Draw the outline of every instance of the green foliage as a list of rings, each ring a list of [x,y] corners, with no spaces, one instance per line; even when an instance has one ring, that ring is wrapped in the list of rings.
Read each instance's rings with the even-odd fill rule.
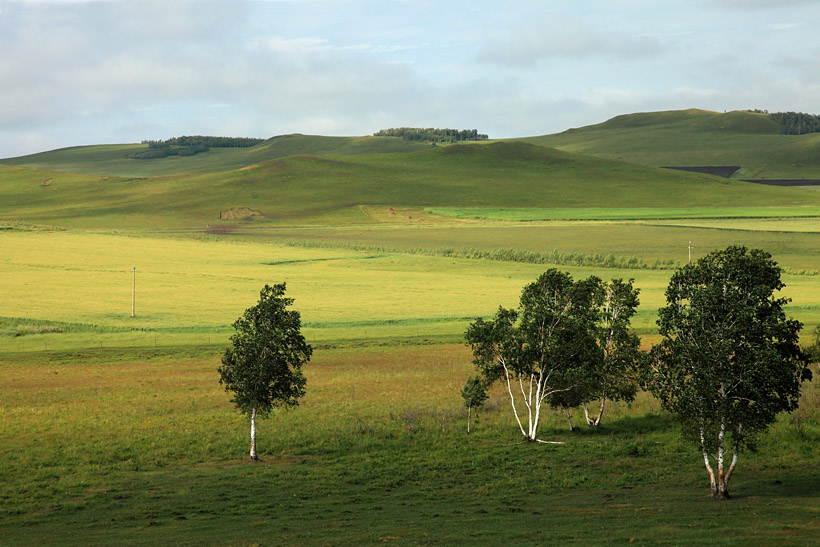
[[[487,140],[489,135],[483,134],[479,134],[476,129],[468,130],[445,129],[433,128],[415,128],[404,127],[400,128],[393,128],[381,130],[372,135],[376,137],[398,137],[407,141],[442,142],[453,143],[463,141],[472,141]]]
[[[535,282],[523,287],[518,310],[500,308],[490,322],[479,318],[468,327],[464,337],[473,352],[475,366],[488,386],[499,380],[506,384],[521,432],[530,441],[537,441],[537,431],[543,402],[574,389],[585,381],[595,353],[594,321],[594,296],[598,279],[593,277],[575,282],[568,273],[552,269],[545,271]],[[526,429],[516,408],[513,384],[521,386],[522,403],[526,410],[527,422]]]
[[[665,408],[676,415],[688,433],[700,443],[705,459],[708,452],[718,453],[719,465],[723,465],[724,434],[728,434],[736,454],[741,447],[752,445],[760,434],[774,422],[779,412],[790,412],[797,408],[801,383],[811,377],[806,358],[798,345],[799,321],[786,318],[783,308],[789,300],[773,296],[785,286],[780,279],[780,269],[768,253],[755,249],[749,251],[743,246],[731,246],[722,251],[715,251],[677,271],[671,278],[666,292],[667,306],[659,310],[659,325],[662,342],[653,347],[647,370],[648,387]],[[720,481],[725,475],[720,468]]]
[[[148,144],[148,150],[139,150],[129,153],[127,157],[133,159],[157,159],[172,156],[191,156],[208,151],[212,148],[250,148],[264,141],[264,139],[252,138],[239,138],[204,136],[183,136],[161,141],[145,140],[142,144]]]
[[[815,329],[813,333],[814,343],[807,348],[807,353],[814,363],[820,363],[820,324],[818,324]]]
[[[465,408],[481,407],[489,397],[486,390],[487,388],[483,378],[479,377],[473,377],[468,379],[461,391],[462,398],[464,399],[464,404]]]
[[[259,303],[248,309],[233,325],[236,332],[231,338],[231,347],[227,349],[219,367],[220,381],[233,396],[232,401],[241,412],[249,416],[255,412],[263,416],[268,414],[276,406],[295,406],[304,394],[306,381],[300,367],[311,358],[312,350],[300,332],[301,324],[299,312],[285,309],[293,303],[293,299],[284,297],[285,283],[264,287],[260,293]]]
[[[792,135],[803,135],[803,134],[820,132],[820,115],[802,113],[798,112],[779,112],[770,114],[774,120],[783,125],[783,134]]]

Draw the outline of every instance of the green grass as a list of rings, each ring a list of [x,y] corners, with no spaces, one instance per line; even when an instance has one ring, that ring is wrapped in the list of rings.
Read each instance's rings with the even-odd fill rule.
[[[159,177],[70,174],[0,166],[0,273],[0,524],[5,544],[166,544],[199,545],[423,543],[452,544],[570,543],[707,544],[761,543],[808,544],[820,534],[820,477],[815,466],[820,432],[820,392],[815,381],[794,417],[782,417],[753,453],[744,453],[731,485],[736,498],[728,503],[710,502],[701,458],[654,401],[643,393],[633,405],[610,405],[601,430],[568,432],[562,414],[549,412],[541,434],[565,445],[522,445],[502,389],[495,391],[468,438],[459,389],[474,370],[461,337],[470,320],[516,304],[521,288],[554,262],[577,277],[635,278],[642,304],[633,322],[645,345],[657,339],[655,320],[671,272],[668,265],[686,262],[690,241],[694,258],[735,243],[769,250],[786,269],[784,295],[794,300],[787,311],[812,330],[820,321],[820,280],[814,273],[820,263],[820,236],[816,219],[789,217],[820,206],[820,194],[799,189],[769,188],[569,154],[516,142],[448,147],[416,153],[283,158],[242,170],[204,172],[242,159],[204,157],[203,172]],[[274,415],[260,425],[261,466],[247,463],[248,427],[219,386],[216,369],[231,332],[230,323],[257,300],[262,284],[285,281],[316,353],[307,368],[308,393],[300,408]],[[516,215],[555,209],[597,217],[604,206],[606,220],[509,220]],[[454,219],[427,212],[430,207],[491,209],[501,220]],[[114,149],[85,149],[88,172],[113,166]],[[242,206],[263,211],[262,219],[218,221],[219,211]],[[137,264],[137,315],[131,318],[131,268]],[[276,140],[288,155],[312,137]],[[328,147],[373,145],[365,141],[326,141]],[[197,170],[182,163],[153,168]],[[761,124],[759,135],[774,136]]]
[[[424,209],[426,213],[456,218],[507,221],[587,220],[648,220],[671,219],[716,219],[739,218],[767,219],[776,218],[813,218],[820,217],[820,207],[813,206],[779,207],[762,206],[758,207],[667,207],[663,208],[653,207],[629,208],[576,208],[534,209],[526,208],[508,209],[486,208],[453,208],[429,207]]]
[[[420,143],[413,143],[396,138],[356,137],[330,137],[294,134],[274,137],[251,148],[213,148],[209,152],[186,157],[174,156],[160,159],[144,160],[130,159],[127,155],[137,150],[147,149],[147,145],[135,144],[82,146],[66,148],[13,158],[0,159],[0,163],[39,169],[99,176],[146,177],[227,171],[237,169],[273,159],[296,155],[322,155],[333,154],[350,155],[407,152],[423,150],[430,146]]]
[[[527,138],[527,142],[574,152],[658,166],[695,166],[738,165],[742,167],[733,178],[793,178],[820,179],[820,133],[796,136],[780,134],[780,126],[766,115],[743,112],[720,113],[694,110],[644,113],[621,116],[600,124],[569,130],[558,134]]]
[[[805,394],[801,421],[783,419],[763,438],[757,453],[743,453],[730,486],[736,499],[726,503],[708,500],[708,480],[697,450],[681,438],[673,422],[644,394],[631,406],[612,404],[599,430],[569,433],[561,413],[547,413],[541,432],[544,438],[566,442],[562,445],[521,445],[504,393],[497,391],[473,424],[473,434],[467,437],[459,390],[471,368],[468,350],[462,346],[322,349],[306,368],[308,391],[300,407],[262,421],[259,428],[260,465],[247,462],[248,424],[232,407],[216,381],[218,357],[212,354],[139,351],[119,355],[99,350],[68,354],[50,352],[3,358],[0,373],[5,392],[0,404],[4,425],[0,433],[0,512],[5,544],[321,544],[424,543],[447,544],[571,543],[708,544],[768,543],[805,544],[820,533],[820,478],[815,467],[820,428],[817,386]]]
[[[162,230],[215,231],[251,225],[315,224],[364,224],[376,222],[362,207],[458,207],[590,209],[606,207],[631,209],[651,203],[653,208],[716,207],[806,206],[819,206],[820,194],[793,188],[777,188],[576,155],[522,143],[494,143],[450,146],[416,153],[323,157],[291,157],[267,162],[252,168],[221,173],[132,179],[66,175],[9,167],[0,167],[0,181],[5,192],[0,221],[37,223],[79,229]],[[262,213],[251,220],[219,220],[220,213],[241,206]]]

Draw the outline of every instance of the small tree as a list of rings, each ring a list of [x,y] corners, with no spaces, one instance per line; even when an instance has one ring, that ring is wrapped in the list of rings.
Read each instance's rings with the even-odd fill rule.
[[[486,391],[486,387],[482,378],[478,377],[468,379],[461,393],[464,400],[464,406],[468,409],[467,432],[469,435],[470,431],[471,412],[473,407],[480,408],[488,398]]]
[[[251,440],[250,461],[259,461],[256,449],[256,418],[267,416],[274,407],[288,407],[298,405],[298,399],[304,395],[306,380],[301,370],[302,365],[308,362],[313,350],[306,342],[300,331],[301,325],[299,312],[285,309],[293,303],[293,299],[284,297],[286,285],[282,283],[272,286],[265,285],[260,294],[259,303],[248,309],[234,323],[235,334],[231,336],[231,347],[227,349],[218,370],[221,384],[225,386],[225,390],[233,393],[232,401],[241,412],[249,416],[251,421]]]
[[[712,252],[695,263],[684,266],[673,275],[666,292],[667,306],[659,310],[658,322],[663,340],[653,348],[648,364],[648,387],[665,408],[677,415],[687,433],[698,441],[709,476],[712,497],[729,498],[728,483],[736,466],[741,447],[752,444],[758,434],[766,430],[779,412],[796,410],[802,381],[811,378],[806,359],[798,344],[799,322],[786,318],[782,307],[790,300],[773,296],[784,286],[780,279],[780,269],[767,252],[732,245],[725,250]],[[727,446],[732,450],[731,462],[726,466]]]
[[[594,322],[593,303],[594,284],[590,280],[575,282],[568,273],[550,269],[544,273],[533,283],[523,288],[518,311],[500,308],[492,320],[478,319],[469,326],[464,338],[473,351],[475,365],[487,386],[500,379],[506,384],[514,415],[522,433],[528,441],[538,441],[537,432],[543,403],[553,394],[570,390],[585,377],[596,344],[591,326]],[[520,412],[526,412],[526,428]]]

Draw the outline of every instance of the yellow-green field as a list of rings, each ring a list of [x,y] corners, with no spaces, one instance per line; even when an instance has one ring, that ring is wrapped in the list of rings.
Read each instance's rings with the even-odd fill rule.
[[[653,233],[668,248],[670,229],[683,232],[677,255],[684,260],[690,228],[609,223],[562,223],[535,226],[461,225],[422,228],[397,225],[378,230],[338,228],[336,237],[326,237],[333,228],[290,230],[268,237],[194,239],[142,237],[80,232],[0,230],[0,266],[4,274],[4,290],[0,294],[1,324],[0,351],[30,351],[96,347],[205,345],[225,345],[232,321],[255,302],[262,285],[285,281],[301,315],[309,341],[322,343],[367,342],[404,339],[411,342],[429,339],[458,341],[471,318],[490,316],[499,305],[514,306],[521,288],[550,265],[419,255],[415,243],[428,240],[428,251],[444,240],[489,246],[501,241],[526,247],[538,239],[556,243],[572,231],[591,236],[562,242],[591,250],[596,244],[606,249],[606,238],[627,240]],[[641,291],[641,308],[634,325],[640,334],[652,340],[655,319],[671,269],[626,269],[559,265],[577,277],[634,278]],[[755,237],[781,237],[783,244],[773,248],[777,260],[805,268],[815,263],[804,247],[819,239],[818,234],[794,231],[786,237],[774,230],[762,232],[696,229],[695,257],[706,251],[701,242],[705,237],[736,242],[738,233]],[[785,275],[785,295],[794,299],[790,311],[810,328],[820,320],[820,275]],[[282,242],[295,234],[323,240],[328,248],[286,245]],[[131,317],[132,269],[136,265],[136,317]],[[637,253],[649,261],[656,256],[651,243]],[[340,238],[363,245],[365,250],[348,250]],[[795,220],[781,220],[785,230],[792,230]],[[388,253],[378,243],[392,245]]]

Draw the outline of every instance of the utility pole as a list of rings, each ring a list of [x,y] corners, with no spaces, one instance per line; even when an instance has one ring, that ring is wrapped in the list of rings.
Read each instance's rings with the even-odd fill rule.
[[[691,252],[692,248],[691,241],[689,241],[688,252],[689,252],[688,261],[691,265]]]
[[[132,272],[133,276],[132,277],[132,304],[131,317],[135,317],[135,297],[136,275],[136,266],[134,265]]]

